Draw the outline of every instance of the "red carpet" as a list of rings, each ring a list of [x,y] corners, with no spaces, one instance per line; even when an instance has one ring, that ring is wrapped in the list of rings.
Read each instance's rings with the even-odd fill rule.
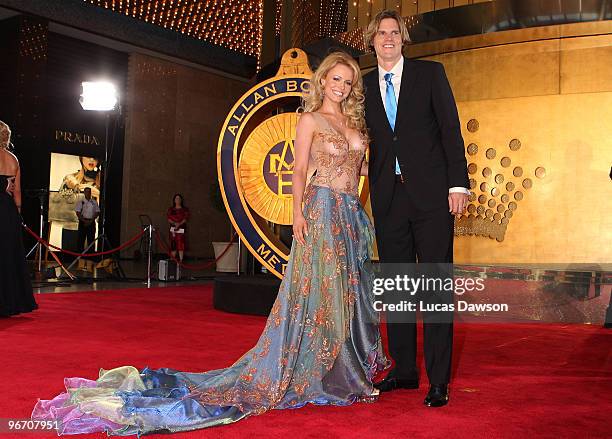
[[[430,409],[421,405],[428,386],[425,378],[418,391],[403,390],[381,395],[379,402],[345,407],[306,407],[298,410],[274,411],[231,425],[171,436],[178,438],[246,438],[250,437],[287,438],[393,437],[397,438],[466,437],[610,437],[610,418],[612,411],[612,330],[580,325],[520,324],[465,324],[456,326],[454,380],[452,384],[450,405],[441,409]],[[264,318],[227,314],[211,309],[211,287],[187,287],[37,295],[40,309],[32,314],[0,320],[3,398],[0,402],[0,418],[28,418],[38,397],[49,399],[62,390],[63,378],[68,376],[97,377],[98,369],[127,365],[174,368],[184,370],[201,371],[228,366],[256,342],[265,322]],[[53,433],[19,434],[4,433],[0,437],[32,438],[55,437]],[[106,437],[101,434],[87,437]]]

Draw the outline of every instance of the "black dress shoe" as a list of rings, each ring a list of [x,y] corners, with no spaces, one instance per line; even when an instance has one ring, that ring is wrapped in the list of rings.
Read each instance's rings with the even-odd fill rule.
[[[431,385],[428,393],[424,401],[424,404],[429,407],[441,407],[447,404],[449,400],[449,393],[447,384],[443,384],[441,385]]]
[[[392,377],[388,377],[378,383],[375,383],[373,386],[381,392],[386,392],[398,389],[418,389],[419,385],[418,379],[410,380],[412,379],[405,379]]]

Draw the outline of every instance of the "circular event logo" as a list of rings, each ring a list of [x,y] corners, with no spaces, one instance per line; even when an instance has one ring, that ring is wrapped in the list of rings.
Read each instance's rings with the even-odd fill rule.
[[[239,162],[240,183],[249,206],[261,217],[268,221],[278,224],[287,225],[292,225],[292,178],[294,162],[294,150],[295,128],[298,118],[297,113],[285,113],[270,117],[255,128],[248,137],[241,151]]]
[[[299,115],[294,112],[276,114],[280,108],[290,105],[293,109],[303,94],[309,91],[311,73],[306,54],[299,49],[291,49],[282,56],[280,69],[276,76],[253,87],[240,98],[231,110],[223,125],[218,144],[217,159],[218,176],[222,194],[231,222],[248,249],[268,270],[281,279],[287,266],[290,251],[274,231],[273,225],[292,225],[292,178],[294,162],[294,150],[295,130]],[[364,178],[360,183],[360,189],[364,188]]]
[[[288,260],[289,250],[272,231],[267,222],[288,225],[292,224],[291,178],[293,170],[293,145],[298,114],[292,113],[283,113],[260,120],[264,116],[269,116],[274,110],[290,103],[294,105],[309,88],[310,74],[294,74],[283,76],[276,76],[257,85],[244,94],[233,107],[226,119],[220,135],[217,154],[218,177],[225,205],[232,223],[244,243],[251,252],[269,271],[282,279]]]

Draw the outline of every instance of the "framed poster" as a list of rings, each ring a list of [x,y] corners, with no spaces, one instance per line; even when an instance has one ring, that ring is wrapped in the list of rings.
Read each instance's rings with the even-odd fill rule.
[[[83,190],[87,187],[91,188],[93,198],[99,202],[101,187],[101,172],[99,160],[94,157],[90,157],[56,153],[51,153],[50,169],[48,218],[51,225],[50,240],[51,244],[74,251],[83,250],[77,248],[78,220],[75,210],[77,201],[83,197]]]

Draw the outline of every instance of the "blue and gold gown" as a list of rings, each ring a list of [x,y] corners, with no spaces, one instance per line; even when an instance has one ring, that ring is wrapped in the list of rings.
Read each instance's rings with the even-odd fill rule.
[[[261,414],[270,409],[299,408],[309,403],[318,404],[348,405],[358,401],[372,401],[378,395],[371,382],[375,374],[389,365],[381,346],[378,315],[373,309],[372,274],[366,265],[372,253],[373,233],[371,225],[358,197],[358,183],[367,140],[353,131],[354,137],[347,139],[320,114],[314,113],[318,127],[313,137],[309,167],[309,181],[304,198],[304,213],[309,227],[305,245],[300,245],[294,240],[286,273],[264,330],[257,344],[228,368],[201,373],[182,372],[170,369],[142,370],[127,366],[102,371],[96,381],[79,378],[65,379],[66,391],[52,400],[39,400],[32,414],[33,419],[59,421],[58,433],[73,434],[103,431],[117,435],[184,431],[231,423],[254,414]]]

